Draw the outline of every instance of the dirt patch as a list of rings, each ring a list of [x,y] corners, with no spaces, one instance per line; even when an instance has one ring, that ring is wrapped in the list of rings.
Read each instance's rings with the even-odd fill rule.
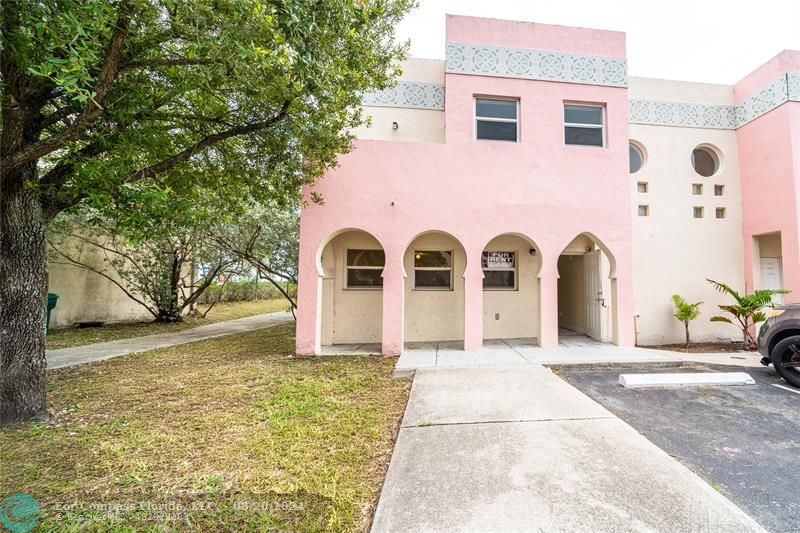
[[[671,351],[686,353],[699,353],[722,352],[730,353],[739,352],[746,352],[742,342],[706,342],[704,343],[691,343],[688,348],[683,344],[646,345],[641,348]]]

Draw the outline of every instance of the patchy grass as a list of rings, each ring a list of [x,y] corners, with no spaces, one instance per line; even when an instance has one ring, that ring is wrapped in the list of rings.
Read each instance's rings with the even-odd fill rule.
[[[205,318],[186,316],[182,323],[132,322],[125,322],[109,324],[96,328],[81,328],[73,327],[49,330],[47,337],[47,349],[54,349],[65,348],[155,334],[173,332],[222,321],[278,311],[286,311],[289,307],[288,301],[282,299],[233,302],[223,302],[216,304]],[[202,305],[198,307],[201,314],[207,306]]]
[[[221,530],[364,531],[368,528],[408,394],[409,381],[391,379],[394,360],[380,357],[351,357],[293,358],[293,325],[283,325],[263,330],[117,358],[100,363],[49,372],[50,422],[21,424],[0,430],[0,495],[25,491],[36,498],[43,508],[42,531]]]

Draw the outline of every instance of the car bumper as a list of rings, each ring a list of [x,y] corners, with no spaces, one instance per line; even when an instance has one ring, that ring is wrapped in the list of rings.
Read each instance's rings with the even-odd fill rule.
[[[766,320],[762,325],[759,331],[758,336],[757,342],[758,346],[758,352],[764,357],[769,359],[770,357],[768,347],[767,336],[769,325],[770,320]]]

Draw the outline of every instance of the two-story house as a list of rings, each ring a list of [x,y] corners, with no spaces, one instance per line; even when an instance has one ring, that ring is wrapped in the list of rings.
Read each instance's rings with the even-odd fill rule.
[[[725,299],[705,280],[710,277],[739,288],[782,287],[792,290],[786,301],[800,300],[800,52],[786,50],[733,86],[635,78],[627,76],[625,33],[449,15],[445,60],[409,60],[396,88],[365,96],[364,107],[372,125],[358,129],[354,151],[340,158],[340,166],[304,192],[322,194],[325,204],[308,203],[301,213],[300,272],[296,349],[299,354],[320,354],[322,345],[376,344],[384,354],[399,354],[407,342],[462,341],[465,350],[479,349],[485,339],[529,338],[543,346],[557,346],[560,334],[584,334],[600,341],[626,345],[681,341],[683,326],[672,317],[671,294],[678,293],[693,301],[702,300],[704,316],[692,326],[696,340],[737,339],[735,328],[706,320]]]

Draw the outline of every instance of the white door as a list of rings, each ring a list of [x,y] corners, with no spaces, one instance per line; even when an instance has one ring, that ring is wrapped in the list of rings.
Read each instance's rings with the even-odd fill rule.
[[[764,257],[760,259],[761,289],[783,289],[782,271],[780,258]],[[775,295],[772,300],[776,304],[782,304],[784,300],[783,295]]]
[[[602,329],[601,328],[601,316],[602,306],[604,301],[601,281],[600,268],[600,249],[584,254],[584,276],[586,315],[586,333],[592,338],[601,342]]]

